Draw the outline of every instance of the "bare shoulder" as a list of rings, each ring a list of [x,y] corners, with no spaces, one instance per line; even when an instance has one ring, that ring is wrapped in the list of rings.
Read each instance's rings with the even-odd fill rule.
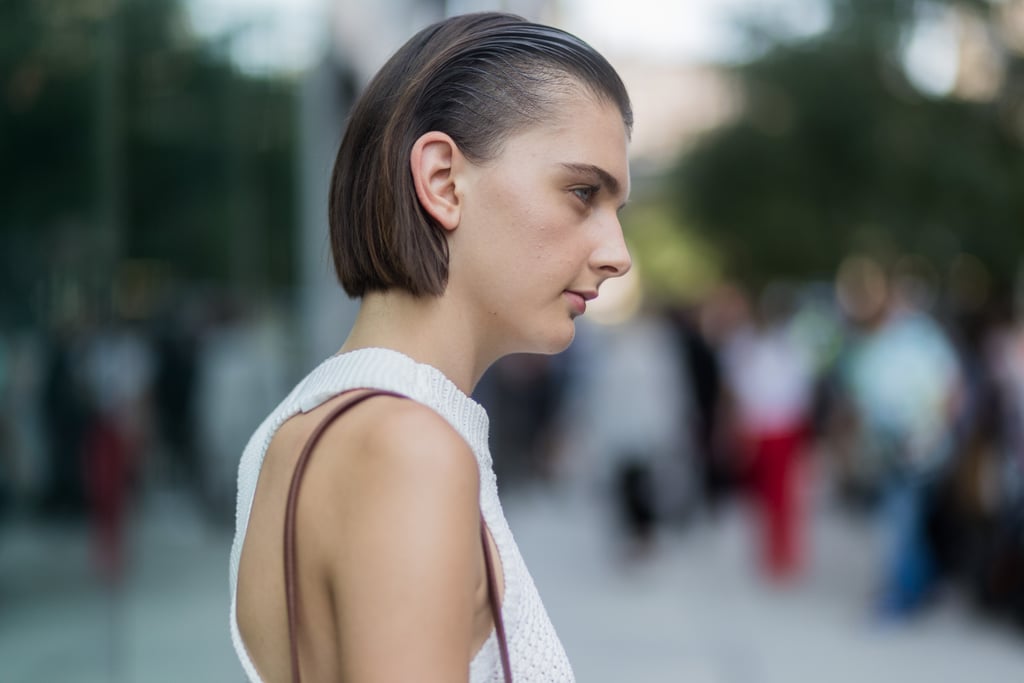
[[[459,520],[468,516],[475,520],[478,508],[479,470],[471,448],[456,430],[435,411],[413,400],[379,395],[361,403],[325,431],[314,459],[322,463],[307,501],[317,504],[325,523],[337,530],[356,523],[364,530],[379,526],[388,527],[391,534],[398,528],[420,527],[433,524],[440,529],[460,526]]]
[[[354,410],[347,431],[329,430],[325,433],[323,447],[327,450],[345,449],[349,455],[347,466],[353,468],[352,475],[373,477],[382,475],[391,477],[420,476],[443,479],[454,476],[460,479],[469,476],[476,480],[478,476],[475,458],[469,446],[457,431],[438,413],[426,406],[410,399],[385,396],[378,396],[366,401]]]
[[[319,481],[321,504],[331,512],[306,519],[319,526],[320,549],[337,631],[337,650],[348,653],[341,663],[344,677],[353,680],[424,680],[423,671],[438,672],[428,680],[460,680],[472,651],[473,625],[480,574],[479,472],[474,455],[465,440],[436,412],[412,400],[378,396],[354,408],[350,419],[325,433],[324,456],[337,449],[346,450],[326,479]]]

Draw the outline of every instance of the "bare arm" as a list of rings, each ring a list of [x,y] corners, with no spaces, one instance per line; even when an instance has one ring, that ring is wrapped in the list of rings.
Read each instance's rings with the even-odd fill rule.
[[[337,628],[341,670],[345,681],[464,681],[468,679],[476,590],[481,580],[479,530],[479,476],[476,461],[468,445],[439,415],[420,405],[402,400],[382,400],[368,406],[358,431],[357,456],[349,466],[345,500],[335,500],[320,523],[327,525],[315,536],[333,541],[325,545],[329,582]]]

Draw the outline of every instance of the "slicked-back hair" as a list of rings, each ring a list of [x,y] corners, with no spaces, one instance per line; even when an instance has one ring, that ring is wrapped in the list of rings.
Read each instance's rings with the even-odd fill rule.
[[[334,164],[329,195],[329,224],[333,257],[338,279],[349,296],[360,297],[370,292],[401,289],[415,296],[442,295],[448,279],[448,248],[444,229],[420,206],[409,165],[414,141],[431,130],[447,133],[470,162],[479,163],[494,159],[509,136],[555,116],[559,99],[574,88],[618,107],[628,134],[632,127],[632,110],[626,89],[612,66],[589,45],[569,33],[503,13],[477,13],[453,17],[424,28],[399,49],[373,78],[353,108]]]

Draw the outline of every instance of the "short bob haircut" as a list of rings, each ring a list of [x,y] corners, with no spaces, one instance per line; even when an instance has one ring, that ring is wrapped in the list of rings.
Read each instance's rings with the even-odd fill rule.
[[[332,252],[338,279],[349,296],[359,298],[369,292],[399,289],[418,297],[442,295],[448,280],[448,248],[444,231],[419,203],[412,180],[410,157],[415,140],[431,130],[448,134],[467,158],[477,164],[495,158],[508,137],[555,114],[560,96],[575,86],[619,108],[628,134],[632,127],[632,110],[626,89],[612,66],[588,44],[566,32],[504,13],[476,13],[452,17],[421,30],[396,52],[371,81],[353,109],[337,155],[330,186],[329,219]]]

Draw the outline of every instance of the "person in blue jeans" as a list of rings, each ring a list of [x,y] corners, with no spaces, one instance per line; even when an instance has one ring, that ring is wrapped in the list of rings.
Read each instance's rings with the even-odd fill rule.
[[[861,291],[877,290],[877,300],[870,302],[864,297],[848,308],[856,330],[840,364],[842,383],[856,419],[859,445],[855,466],[865,474],[878,495],[881,546],[881,564],[878,609],[883,617],[901,618],[917,609],[929,594],[937,575],[936,564],[927,536],[926,515],[935,480],[950,461],[954,443],[954,423],[961,393],[962,369],[950,339],[933,318],[899,285],[886,275],[879,264],[864,258],[848,262],[846,277],[864,282],[877,280],[878,288],[861,287]]]

